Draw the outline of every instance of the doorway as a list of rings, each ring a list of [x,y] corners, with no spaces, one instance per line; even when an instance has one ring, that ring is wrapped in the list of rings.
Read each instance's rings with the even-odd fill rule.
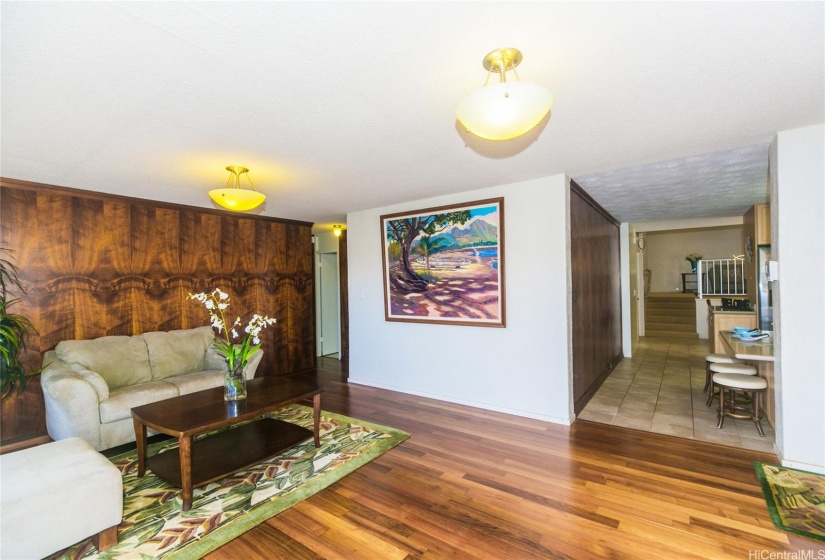
[[[328,253],[319,253],[319,263],[320,303],[319,308],[320,312],[319,323],[320,327],[319,348],[321,357],[340,353],[340,303],[338,261],[338,254],[334,252]]]

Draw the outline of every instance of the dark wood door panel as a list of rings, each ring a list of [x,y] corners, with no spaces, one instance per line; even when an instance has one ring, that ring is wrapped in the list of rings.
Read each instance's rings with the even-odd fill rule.
[[[574,410],[578,413],[606,375],[621,357],[621,310],[620,287],[619,234],[618,224],[583,191],[571,181],[570,206],[571,240],[573,373]]]

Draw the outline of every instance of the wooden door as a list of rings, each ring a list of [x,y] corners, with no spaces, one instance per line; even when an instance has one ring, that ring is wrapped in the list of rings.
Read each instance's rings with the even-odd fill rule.
[[[619,223],[575,183],[571,180],[570,199],[572,298],[573,387],[575,413],[579,412],[609,373],[622,358],[621,335],[620,262]]]

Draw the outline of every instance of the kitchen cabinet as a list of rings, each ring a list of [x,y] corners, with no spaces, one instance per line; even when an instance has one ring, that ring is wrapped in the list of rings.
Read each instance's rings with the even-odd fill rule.
[[[735,327],[757,328],[757,319],[755,311],[724,311],[710,307],[708,314],[708,339],[709,353],[725,354],[727,348],[721,336],[721,331],[728,331]]]
[[[770,245],[771,243],[770,204],[758,204],[754,206],[755,212],[755,246],[766,245]]]

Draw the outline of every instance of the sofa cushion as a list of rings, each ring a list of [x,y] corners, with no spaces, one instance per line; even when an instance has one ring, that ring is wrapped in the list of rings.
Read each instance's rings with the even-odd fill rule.
[[[204,354],[215,337],[211,327],[207,326],[193,329],[179,330],[164,332],[148,332],[143,335],[148,351],[152,374],[154,380],[160,380],[170,377],[204,370]]]
[[[218,369],[226,371],[228,367],[226,359],[224,355],[220,353],[214,345],[210,345],[205,354],[204,369],[207,370],[218,370]]]
[[[222,387],[225,374],[223,370],[207,370],[205,371],[188,374],[165,379],[165,382],[175,385],[178,388],[180,396],[186,394],[217,387]]]
[[[152,376],[147,348],[142,336],[108,336],[90,340],[69,340],[58,343],[55,349],[58,358],[67,364],[79,365],[100,375],[106,382],[110,390],[150,381]]]
[[[152,381],[137,385],[118,389],[110,392],[110,398],[100,403],[100,421],[105,424],[131,417],[131,408],[178,396],[178,390],[176,386],[163,381]]]

